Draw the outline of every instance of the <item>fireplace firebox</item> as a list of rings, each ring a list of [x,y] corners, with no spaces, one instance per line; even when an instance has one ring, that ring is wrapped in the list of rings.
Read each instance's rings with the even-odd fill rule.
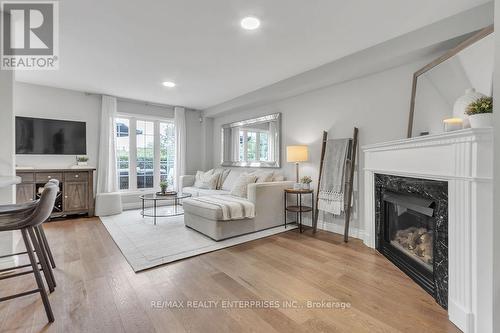
[[[388,175],[375,174],[376,188],[376,249],[385,256],[430,294],[431,294],[442,307],[447,308],[448,278],[448,221],[447,208],[448,204],[447,191],[447,182],[438,181]]]

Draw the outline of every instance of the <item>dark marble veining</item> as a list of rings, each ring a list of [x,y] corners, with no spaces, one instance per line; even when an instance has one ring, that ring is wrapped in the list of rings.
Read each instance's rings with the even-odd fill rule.
[[[446,309],[448,304],[448,183],[444,181],[421,179],[381,174],[375,174],[375,197],[376,247],[380,249],[380,243],[383,230],[383,195],[385,191],[388,191],[420,196],[434,201],[436,205],[434,212],[434,241],[433,248],[434,258],[433,263],[434,297],[441,306]]]

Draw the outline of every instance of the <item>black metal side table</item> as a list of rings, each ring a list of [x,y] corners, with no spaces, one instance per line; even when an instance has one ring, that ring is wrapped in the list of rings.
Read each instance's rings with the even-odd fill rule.
[[[303,231],[302,224],[302,213],[311,212],[312,220],[314,224],[314,190],[306,190],[284,189],[284,211],[285,229],[287,225],[287,212],[296,212],[296,223],[298,224],[300,233],[304,232]],[[311,194],[311,206],[303,205],[302,200],[302,195],[308,195]],[[287,205],[287,195],[289,194],[296,195],[296,200],[295,205]]]

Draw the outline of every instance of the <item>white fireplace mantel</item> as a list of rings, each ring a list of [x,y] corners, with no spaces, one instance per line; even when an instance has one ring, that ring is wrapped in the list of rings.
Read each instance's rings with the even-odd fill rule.
[[[375,198],[374,177],[377,173],[425,179],[443,180],[448,182],[448,247],[449,275],[448,308],[449,320],[466,333],[492,333],[493,303],[493,281],[492,277],[493,249],[493,132],[491,128],[483,129],[468,129],[436,135],[432,135],[364,146],[365,162],[365,244],[375,249]]]

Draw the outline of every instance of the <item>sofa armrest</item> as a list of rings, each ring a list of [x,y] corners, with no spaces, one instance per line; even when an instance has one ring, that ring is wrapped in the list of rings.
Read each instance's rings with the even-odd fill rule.
[[[180,184],[179,189],[181,193],[182,191],[182,189],[186,187],[193,186],[195,182],[195,176],[193,175],[182,175],[184,176],[180,176]]]
[[[252,201],[255,205],[256,215],[268,214],[269,216],[277,214],[282,217],[284,201],[284,190],[288,188],[292,188],[294,183],[293,181],[281,181],[277,182],[269,182],[249,184],[248,187],[248,200]]]

